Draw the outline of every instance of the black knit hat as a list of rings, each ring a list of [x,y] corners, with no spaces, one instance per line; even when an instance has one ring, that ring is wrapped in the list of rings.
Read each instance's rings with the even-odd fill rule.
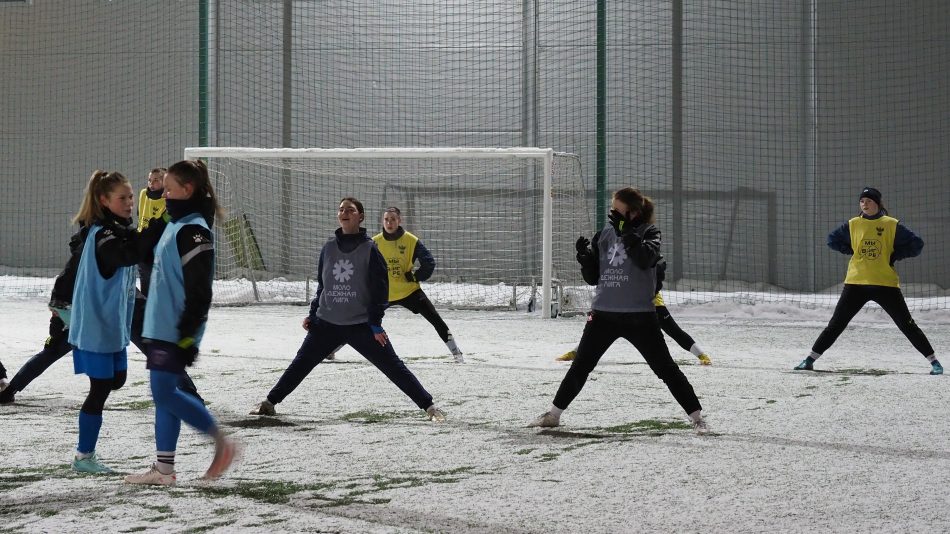
[[[868,198],[872,200],[880,206],[882,198],[880,191],[875,188],[871,187],[865,187],[859,196],[859,200],[862,198]]]

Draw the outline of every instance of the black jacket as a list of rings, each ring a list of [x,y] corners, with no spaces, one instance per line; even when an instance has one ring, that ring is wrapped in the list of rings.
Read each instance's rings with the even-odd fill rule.
[[[622,238],[626,253],[640,269],[648,269],[656,265],[663,258],[660,253],[661,241],[661,233],[654,224],[645,223],[623,233]],[[591,249],[586,253],[577,253],[577,260],[581,266],[582,276],[588,285],[597,285],[600,276],[599,267],[599,252],[598,243],[601,232],[614,230],[607,228],[596,233],[591,240]]]

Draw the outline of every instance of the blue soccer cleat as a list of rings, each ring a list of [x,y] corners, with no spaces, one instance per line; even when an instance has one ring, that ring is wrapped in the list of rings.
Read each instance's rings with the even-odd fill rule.
[[[809,356],[800,363],[794,367],[794,370],[813,370],[813,365],[816,360],[810,356]]]
[[[80,472],[95,474],[110,474],[115,472],[112,469],[102,464],[94,452],[90,457],[84,458],[75,458],[72,464],[73,469]]]

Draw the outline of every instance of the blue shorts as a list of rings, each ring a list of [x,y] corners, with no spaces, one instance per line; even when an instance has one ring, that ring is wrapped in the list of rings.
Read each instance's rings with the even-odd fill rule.
[[[73,354],[74,370],[75,374],[87,374],[90,378],[103,379],[109,379],[114,378],[116,372],[127,371],[128,366],[126,349],[112,353],[102,353],[82,350],[73,348]]]

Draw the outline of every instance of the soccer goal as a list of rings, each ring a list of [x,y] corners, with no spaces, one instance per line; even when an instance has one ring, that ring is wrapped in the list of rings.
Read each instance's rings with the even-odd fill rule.
[[[381,214],[386,207],[395,206],[402,211],[403,228],[419,236],[438,262],[433,277],[424,284],[425,291],[437,306],[452,308],[548,310],[545,316],[584,310],[589,304],[589,290],[583,285],[575,259],[574,242],[579,234],[593,234],[590,205],[578,158],[549,148],[327,148],[283,149],[206,147],[185,149],[185,158],[206,160],[226,215],[216,228],[218,257],[215,301],[222,304],[304,302],[312,298],[318,252],[337,227],[336,210],[342,197],[356,197],[366,209],[365,227],[371,236],[381,231]]]

